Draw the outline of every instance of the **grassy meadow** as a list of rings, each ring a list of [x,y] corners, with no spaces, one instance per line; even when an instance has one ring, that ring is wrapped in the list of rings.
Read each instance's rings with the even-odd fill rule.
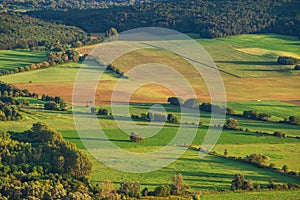
[[[271,133],[275,131],[282,131],[288,136],[299,136],[300,125],[279,124],[275,122],[292,115],[299,116],[300,106],[282,102],[289,100],[300,100],[298,89],[299,85],[299,73],[291,70],[293,66],[283,66],[275,64],[278,55],[286,55],[300,58],[299,49],[300,42],[294,37],[271,34],[253,34],[213,39],[205,39],[194,37],[210,54],[221,71],[224,82],[229,107],[234,109],[236,113],[241,113],[246,110],[254,110],[271,114],[270,121],[261,121],[232,117],[238,120],[240,128],[249,128],[251,132],[228,130],[223,131],[213,150],[221,155],[226,148],[229,156],[243,157],[255,153],[270,157],[266,164],[274,163],[279,169],[284,165],[288,165],[289,170],[300,171],[300,140],[295,138],[280,138],[269,136],[260,136],[254,131],[265,131]],[[177,160],[167,167],[150,173],[136,174],[120,172],[110,168],[98,161],[89,154],[93,164],[93,171],[90,179],[93,184],[106,180],[110,180],[117,185],[124,181],[137,181],[141,183],[141,188],[147,187],[152,189],[161,184],[171,184],[173,175],[177,173],[183,174],[185,180],[191,187],[193,191],[230,189],[231,181],[236,173],[240,173],[255,183],[267,185],[270,180],[283,184],[291,181],[300,184],[300,180],[286,175],[224,158],[220,156],[209,155],[200,160],[198,152],[189,149]],[[80,63],[70,63],[44,69],[9,75],[0,77],[0,81],[11,83],[22,89],[27,89],[32,92],[62,97],[71,106],[73,86],[77,73],[80,68]],[[65,139],[75,144],[82,150],[87,152],[76,130],[71,110],[65,112],[44,110],[31,108],[23,108],[22,115],[24,120],[18,121],[0,122],[0,131],[22,131],[30,129],[33,123],[44,122],[61,133]],[[195,90],[201,102],[210,101],[210,95],[204,82],[187,69],[188,65],[187,61],[169,52],[145,49],[131,53],[116,60],[113,64],[125,72],[135,66],[149,62],[165,64],[173,67],[188,79]],[[180,125],[167,123],[165,127],[157,134],[140,143],[133,143],[129,141],[129,136],[121,130],[111,116],[101,117],[97,118],[106,135],[114,144],[128,151],[143,153],[159,149],[173,139]],[[166,104],[167,98],[172,95],[172,91],[156,84],[148,84],[136,90],[131,98],[130,113],[139,115],[148,112],[153,103],[162,103],[167,113],[172,113],[180,119],[180,108]],[[33,52],[17,50],[15,51],[0,51],[0,72],[6,70],[13,70],[17,67],[45,61],[45,52]],[[300,199],[300,191],[269,191],[238,193],[219,193],[207,195],[203,194],[200,199]],[[112,92],[120,79],[116,78],[112,73],[106,72],[99,83],[96,93],[96,108],[106,108],[111,112],[109,105]],[[201,112],[200,117],[202,125],[198,127],[196,136],[193,141],[194,145],[201,146],[210,122],[210,113]],[[18,98],[19,103],[25,100],[32,106],[43,103],[38,100],[30,98]],[[88,73],[94,73],[98,69],[96,65],[88,69]],[[84,46],[81,51],[87,54],[92,48]],[[144,128],[149,130],[157,127],[155,123]],[[134,121],[139,125],[144,125],[148,122]],[[125,116],[123,120],[128,120],[130,116]],[[89,105],[85,111],[91,111]],[[189,123],[187,126],[196,126]]]
[[[10,71],[14,71],[16,68],[21,67],[27,66],[33,64],[39,63],[47,60],[46,52],[45,51],[37,52],[32,52],[28,50],[1,50],[0,53],[0,73],[7,70]]]
[[[120,182],[128,180],[133,181],[139,181],[143,187],[148,187],[152,189],[159,184],[170,184],[173,174],[178,173],[182,173],[187,183],[189,183],[193,191],[202,190],[230,189],[230,183],[234,174],[241,173],[255,182],[265,185],[272,179],[277,183],[285,183],[291,181],[296,183],[300,183],[298,179],[292,178],[284,175],[226,159],[221,157],[210,155],[200,160],[197,151],[187,150],[181,158],[167,167],[160,170],[149,173],[137,174],[126,173],[111,169],[98,161],[91,156],[93,163],[93,172],[91,178],[92,183],[96,183],[104,180],[110,180],[117,184]],[[254,153],[259,153],[270,157],[269,163],[274,163],[279,167],[286,163],[291,170],[300,170],[299,164],[293,161],[299,156],[300,148],[300,143],[299,139],[256,136],[256,134],[237,131],[224,130],[214,149],[218,153],[222,154],[225,148],[228,150],[228,155],[241,156],[245,156]],[[3,131],[9,130],[22,131],[30,128],[32,123],[39,121],[44,122],[61,132],[64,138],[76,144],[80,149],[85,150],[85,149],[75,129],[72,113],[68,112],[60,112],[46,111],[35,109],[25,109],[24,117],[24,121],[8,122],[0,122],[0,126]],[[135,143],[129,142],[129,136],[117,127],[115,122],[108,117],[99,117],[99,122],[102,126],[108,138],[121,148],[131,151],[142,153],[152,151],[162,147],[171,140],[175,135],[179,125],[167,124],[167,126],[154,136],[146,139],[144,143]],[[210,113],[202,113],[201,117],[203,124],[198,130],[197,135],[192,143],[196,145],[201,145],[206,132],[209,121]],[[151,104],[133,104],[130,109],[131,113],[138,114],[145,112],[150,108]],[[168,113],[172,113],[178,116],[178,108],[166,104],[165,108]],[[145,124],[141,120],[137,124]],[[155,128],[150,126],[148,129]]]

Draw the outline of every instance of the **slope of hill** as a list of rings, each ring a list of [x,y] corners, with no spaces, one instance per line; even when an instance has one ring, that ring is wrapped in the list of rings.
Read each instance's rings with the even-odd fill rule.
[[[61,25],[54,23],[45,22],[28,16],[14,13],[8,13],[2,12],[0,15],[0,49],[4,49],[27,48],[33,47],[44,46],[53,43],[60,42],[61,44],[65,44],[78,41],[79,40],[84,40],[86,37],[84,31],[78,28],[70,26]]]
[[[169,28],[178,30],[186,33],[190,32],[199,34],[204,37],[220,37],[248,33],[257,33],[268,32],[292,35],[299,35],[300,29],[299,10],[300,2],[295,0],[285,1],[287,0],[268,0],[256,1],[248,0],[244,1],[240,0],[228,0],[222,1],[212,0],[206,1],[174,0],[172,1],[153,2],[148,4],[141,4],[124,7],[113,7],[106,9],[72,10],[66,11],[43,10],[30,12],[29,15],[48,20],[53,20],[77,26],[88,32],[103,32],[111,27],[115,27],[120,31],[122,31],[138,27],[147,27],[152,26]]]

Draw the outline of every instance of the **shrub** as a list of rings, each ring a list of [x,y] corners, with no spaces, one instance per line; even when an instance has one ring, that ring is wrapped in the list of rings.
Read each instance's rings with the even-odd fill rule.
[[[48,101],[50,102],[46,102],[44,105],[44,109],[47,110],[58,110],[58,105],[53,101]]]
[[[276,137],[278,137],[283,138],[281,137],[286,137],[286,135],[281,131],[276,131],[272,134]]]
[[[171,187],[171,194],[174,195],[187,195],[185,194],[189,193],[190,186],[184,183],[183,177],[182,174],[178,174],[178,175],[175,174],[173,179],[173,183]]]
[[[297,124],[300,124],[300,117],[292,116],[290,116],[288,120],[289,124],[295,124],[293,125]]]
[[[162,186],[157,186],[154,191],[153,194],[154,196],[165,197],[169,196],[170,194],[170,187],[167,185],[160,185]]]
[[[169,103],[172,105],[179,106],[183,104],[183,100],[181,98],[177,97],[169,97],[167,101]]]
[[[140,196],[140,184],[136,182],[124,182],[120,184],[120,186],[119,193],[122,194],[126,195],[128,197],[139,198]]]
[[[294,70],[300,70],[300,65],[296,65],[294,68]]]
[[[232,118],[228,118],[230,119],[227,119],[225,126],[226,129],[236,129],[238,126],[238,121]]]
[[[168,114],[167,118],[168,122],[173,123],[177,123],[178,121],[177,117],[176,116],[172,114]]]
[[[284,56],[280,56],[279,58],[278,56],[277,62],[278,64],[285,65],[292,65],[299,64],[300,62],[300,60],[296,58],[292,57]]]
[[[199,107],[199,104],[198,99],[194,98],[190,98],[192,99],[188,99],[184,102],[183,106],[186,107],[191,108],[195,108]]]
[[[130,141],[133,142],[142,142],[143,140],[143,138],[141,136],[134,132],[132,132],[130,136]]]
[[[98,112],[98,115],[108,115],[108,110],[104,108],[100,108]]]

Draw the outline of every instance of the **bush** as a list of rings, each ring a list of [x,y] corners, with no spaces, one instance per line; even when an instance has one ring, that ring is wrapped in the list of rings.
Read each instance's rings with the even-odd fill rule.
[[[143,138],[141,136],[134,132],[132,132],[130,136],[130,141],[133,142],[142,142],[143,140]]]
[[[108,110],[104,108],[100,108],[98,112],[98,115],[108,115]]]
[[[184,102],[183,106],[189,108],[194,108],[192,109],[199,107],[199,104],[198,99],[194,98],[190,98],[192,99],[188,99]]]
[[[244,175],[240,174],[236,174],[233,180],[232,181],[231,186],[231,190],[252,190],[253,188],[253,184],[251,179],[249,180],[245,180]]]
[[[172,105],[179,106],[183,104],[183,100],[181,98],[177,97],[169,97],[167,101],[169,103]]]
[[[156,187],[153,193],[154,196],[163,197],[171,196],[170,195],[170,187],[167,185],[162,185],[157,187]]]
[[[276,137],[278,137],[283,138],[281,137],[286,137],[286,135],[281,131],[276,131],[272,134]]]
[[[140,184],[136,182],[124,182],[120,184],[120,186],[119,193],[127,196],[128,197],[139,198],[140,196]]]
[[[292,125],[300,124],[300,117],[292,116],[290,116],[288,120],[289,124],[294,124]]]
[[[173,123],[177,123],[178,121],[177,117],[176,116],[172,114],[168,114],[167,118],[168,122]]]
[[[292,65],[299,64],[300,62],[300,60],[296,58],[293,57],[281,56],[279,58],[278,56],[277,62],[278,64],[285,65]]]
[[[47,110],[58,110],[58,105],[53,101],[48,101],[50,102],[46,102],[44,105],[44,109]]]
[[[294,70],[300,70],[300,65],[296,65],[294,68]]]
[[[228,118],[230,119],[227,119],[226,124],[223,126],[227,129],[237,129],[238,125],[238,121],[232,118]]]

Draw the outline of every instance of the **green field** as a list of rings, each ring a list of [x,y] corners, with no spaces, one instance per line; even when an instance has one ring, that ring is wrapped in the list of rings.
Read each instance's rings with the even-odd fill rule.
[[[181,158],[169,166],[160,170],[149,173],[135,174],[121,172],[111,169],[99,162],[93,159],[93,173],[91,177],[92,184],[102,180],[110,180],[117,184],[125,180],[138,181],[144,186],[152,188],[160,184],[170,184],[172,176],[176,173],[182,173],[185,179],[190,185],[193,191],[201,190],[230,189],[230,183],[234,174],[241,173],[255,182],[266,185],[271,179],[278,183],[285,183],[291,181],[300,184],[299,180],[292,178],[273,172],[226,159],[224,158],[210,155],[200,160],[196,151],[188,150]],[[270,157],[270,162],[275,163],[279,168],[284,163],[288,165],[291,170],[299,170],[299,164],[292,161],[299,156],[300,149],[299,140],[290,138],[260,137],[255,134],[236,131],[223,131],[223,132],[214,150],[221,154],[226,147],[230,155],[243,156],[253,153],[259,153]],[[29,114],[25,114],[23,121],[11,122],[0,122],[1,130],[5,131],[8,130],[22,131],[30,128],[32,123],[38,121],[42,121],[48,124],[62,133],[64,138],[74,143],[81,149],[85,149],[75,129],[72,114],[67,112],[66,113],[46,111],[31,109],[25,109]],[[103,127],[107,136],[118,146],[129,151],[142,152],[152,151],[162,147],[172,139],[176,133],[178,125],[164,128],[159,134],[147,139],[142,143],[133,143],[129,142],[129,137],[117,127],[113,120],[105,117],[100,117],[99,122]],[[200,146],[206,132],[209,114],[203,112],[202,116],[205,120],[203,126],[198,129],[198,133],[193,143]],[[132,106],[131,112],[136,114],[144,112],[149,109],[150,105],[140,105],[136,104]],[[172,106],[165,106],[167,112],[178,113],[177,108]],[[287,152],[289,156],[284,156]],[[141,124],[144,122],[136,122]]]
[[[231,199],[238,200],[254,200],[252,199],[259,200],[271,199],[274,200],[280,200],[284,199],[289,200],[296,200],[300,198],[300,192],[298,191],[259,191],[261,192],[257,192],[237,193],[231,193],[215,194],[203,195],[202,194],[201,199],[206,200],[233,200]]]
[[[243,157],[255,153],[270,157],[266,164],[274,163],[278,169],[287,164],[290,170],[300,172],[300,140],[295,138],[281,138],[269,136],[260,136],[254,131],[265,131],[269,133],[276,131],[282,131],[288,136],[299,136],[300,125],[279,124],[275,122],[293,115],[299,115],[300,107],[278,100],[299,100],[300,98],[295,86],[299,85],[299,74],[290,70],[293,66],[280,66],[275,63],[278,55],[288,55],[300,57],[299,50],[300,42],[294,37],[269,34],[256,34],[214,39],[197,39],[213,57],[216,63],[223,71],[224,80],[229,99],[228,106],[232,108],[239,114],[246,110],[254,110],[272,114],[271,121],[261,121],[232,117],[238,120],[240,128],[249,128],[251,132],[224,130],[213,150],[222,155],[226,148],[229,156]],[[223,158],[222,156],[209,155],[201,160],[197,151],[188,150],[180,158],[170,165],[157,171],[139,174],[125,173],[110,168],[98,161],[89,154],[93,164],[93,171],[90,177],[91,183],[96,185],[99,181],[110,180],[117,186],[124,181],[137,181],[141,183],[141,190],[145,187],[152,189],[161,184],[171,184],[173,175],[177,173],[183,174],[185,181],[192,187],[191,191],[218,190],[230,190],[231,181],[236,173],[240,173],[255,183],[267,185],[270,180],[282,184],[290,181],[300,184],[299,178],[295,178],[279,173]],[[0,77],[1,81],[14,84],[23,89],[28,89],[32,92],[54,96],[60,96],[70,104],[72,98],[73,84],[80,66],[77,62],[47,68]],[[65,139],[77,145],[81,150],[86,151],[84,146],[77,133],[71,111],[66,112],[48,111],[37,109],[22,108],[23,120],[19,121],[0,122],[0,131],[24,131],[30,129],[33,123],[43,122],[62,133]],[[173,139],[180,125],[167,123],[165,127],[157,134],[140,143],[133,143],[129,141],[129,136],[121,130],[111,116],[97,118],[106,135],[112,142],[121,148],[133,152],[144,153],[160,149]],[[0,71],[9,70],[39,62],[45,59],[44,52],[18,51],[0,51]],[[201,199],[300,199],[300,191],[263,191],[259,192],[212,194],[208,195],[202,194]],[[142,90],[137,90],[134,94],[141,103],[131,103],[130,108],[130,114],[136,114],[147,113],[153,104],[151,97],[161,98],[165,102],[168,94],[156,86],[152,86]],[[110,97],[108,92],[114,89],[114,85],[119,79],[107,71],[102,78],[105,82],[97,86],[105,93],[96,93],[101,100]],[[144,57],[148,51],[140,51],[133,55],[129,55],[128,60],[122,58],[115,63],[125,70],[133,65],[150,59]],[[193,144],[198,146],[202,145],[210,120],[210,113],[201,112],[200,117],[202,124],[198,129]],[[198,83],[190,72],[186,70],[185,62],[173,58],[165,61],[173,64],[193,81],[194,86],[202,92],[206,86]],[[150,51],[154,62],[163,60],[168,56],[169,52]],[[172,113],[180,119],[180,109],[174,106],[163,104],[167,113]],[[44,103],[42,101],[30,98],[18,98],[19,103],[26,99],[31,106]],[[107,108],[111,112],[109,105],[97,102],[96,108]],[[89,73],[95,73],[96,65],[89,69]],[[157,124],[145,127],[150,130],[156,128]],[[139,125],[144,125],[149,122],[135,121]],[[123,116],[123,121],[128,121],[131,117]],[[276,87],[271,96],[267,93]],[[274,80],[281,87],[273,86]],[[257,95],[248,89],[253,87]],[[196,122],[198,117],[190,117]],[[86,111],[90,112],[90,107],[86,107]],[[196,126],[190,123],[185,126]],[[107,155],[111,152],[100,152]],[[267,83],[270,87],[265,87]],[[288,98],[284,92],[288,93]]]
[[[14,74],[7,76],[1,77],[0,80],[7,83],[29,83],[30,80],[32,84],[33,83],[43,83],[64,82],[74,82],[78,71],[80,68],[81,63],[67,63],[69,64],[64,64],[52,67],[45,69],[35,70],[27,72]],[[117,78],[112,77],[112,76],[109,71],[108,73],[104,73],[102,79],[105,80],[116,80]],[[90,70],[91,74],[93,72],[91,68]]]
[[[262,100],[264,101],[258,100],[260,101],[245,101],[231,102],[227,102],[227,105],[232,108],[234,108],[234,109],[237,114],[241,114],[246,110],[254,110],[260,113],[264,112],[265,113],[271,114],[273,116],[269,119],[272,121],[273,120],[275,121],[282,120],[285,118],[287,118],[292,115],[293,112],[297,117],[297,113],[300,113],[300,107],[296,105],[291,104],[272,100]]]
[[[0,53],[0,73],[7,70],[9,71],[13,71],[17,68],[19,67],[30,66],[28,65],[39,63],[47,60],[46,54],[47,53],[43,51],[41,52],[33,52],[26,50],[1,50]]]
[[[244,35],[213,39],[196,39],[206,49],[220,69],[240,77],[263,77],[286,76],[299,75],[299,73],[291,70],[293,66],[276,65],[277,57],[280,56],[292,56],[300,58],[299,50],[300,44],[299,40],[295,37],[272,34],[252,34],[250,35]]]

